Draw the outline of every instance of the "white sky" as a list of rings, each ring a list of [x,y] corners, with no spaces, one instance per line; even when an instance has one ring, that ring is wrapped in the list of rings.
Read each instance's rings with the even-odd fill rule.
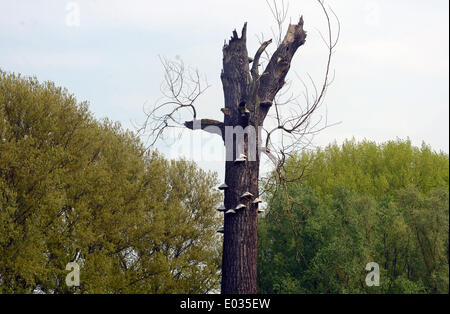
[[[240,32],[243,22],[248,21],[249,54],[253,56],[258,44],[255,34],[264,33],[266,38],[271,38],[270,27],[275,24],[263,0],[235,0],[221,1],[193,0],[137,1],[99,0],[95,1],[29,0],[12,1],[0,0],[0,66],[3,70],[36,76],[41,80],[52,80],[76,95],[79,100],[89,100],[91,110],[97,118],[106,117],[120,121],[126,128],[132,128],[132,121],[143,122],[142,104],[151,104],[161,96],[159,88],[162,77],[162,68],[157,55],[173,58],[179,55],[186,64],[195,67],[208,78],[211,87],[198,103],[199,117],[220,119],[223,97],[220,79],[223,43],[236,27]],[[333,68],[336,72],[335,82],[330,88],[325,102],[328,121],[342,123],[324,131],[314,139],[315,146],[324,146],[335,140],[340,144],[345,138],[370,139],[378,142],[407,137],[417,146],[424,141],[438,151],[449,152],[449,33],[448,0],[420,0],[328,0],[341,22],[341,38],[334,57]],[[315,0],[290,0],[290,15],[295,22],[303,14],[308,35],[306,44],[299,49],[292,65],[290,78],[294,81],[294,92],[301,93],[294,71],[304,79],[308,73],[316,80],[320,80],[326,59],[326,52],[316,29],[324,30],[324,19]],[[158,147],[170,157],[183,155],[194,158],[202,167],[223,173],[223,160],[219,138],[212,135],[194,139],[187,133],[177,145],[166,146],[161,143]],[[203,147],[203,153],[199,154],[199,145]],[[79,20],[74,18],[79,9]]]

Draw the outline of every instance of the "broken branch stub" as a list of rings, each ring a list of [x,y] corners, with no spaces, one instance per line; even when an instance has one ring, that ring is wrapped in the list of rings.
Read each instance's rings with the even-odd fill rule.
[[[285,78],[289,70],[292,59],[298,48],[304,44],[306,39],[306,32],[303,28],[303,17],[301,17],[299,23],[289,25],[287,32],[283,40],[272,56],[264,72],[260,79],[260,84],[258,92],[259,99],[263,100],[264,104],[260,111],[259,121],[263,121],[265,118],[270,108],[269,104],[272,102],[275,96],[285,83]]]

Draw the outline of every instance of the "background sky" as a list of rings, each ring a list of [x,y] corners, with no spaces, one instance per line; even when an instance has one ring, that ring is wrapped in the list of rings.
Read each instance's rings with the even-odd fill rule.
[[[161,96],[160,89],[163,73],[159,57],[181,58],[185,64],[198,69],[208,80],[211,86],[197,104],[199,117],[219,119],[223,116],[219,110],[224,103],[220,76],[223,44],[235,28],[240,30],[244,22],[248,21],[248,51],[252,56],[259,45],[255,34],[265,34],[265,38],[272,38],[271,29],[275,24],[267,5],[261,0],[229,0],[225,1],[189,0],[140,1],[96,0],[74,1],[52,0],[0,0],[0,66],[1,70],[36,76],[40,81],[50,80],[65,87],[81,101],[87,100],[94,115],[98,118],[106,117],[121,122],[124,127],[132,129],[144,120],[143,105],[150,106]],[[340,143],[346,139],[383,141],[410,138],[414,145],[420,145],[424,141],[437,151],[449,152],[449,2],[445,0],[416,1],[412,0],[328,0],[329,4],[339,17],[341,24],[341,37],[333,59],[333,66],[336,76],[319,115],[326,115],[329,123],[341,122],[314,137],[314,146],[322,147],[334,141]],[[325,31],[325,20],[315,0],[290,0],[289,15],[294,23],[303,14],[308,35],[306,44],[299,49],[292,64],[290,75],[295,93],[303,92],[296,76],[306,78],[309,73],[318,83],[324,70],[327,54],[317,30]],[[216,171],[223,175],[223,149],[218,137],[204,134],[195,138],[188,131],[178,142],[168,141],[159,143],[157,147],[169,157],[184,157],[196,160],[203,168]]]

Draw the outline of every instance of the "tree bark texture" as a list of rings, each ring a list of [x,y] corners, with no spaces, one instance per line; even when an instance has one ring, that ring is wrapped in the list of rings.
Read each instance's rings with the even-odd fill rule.
[[[237,136],[233,136],[231,141],[227,141],[224,135],[227,154],[225,169],[225,182],[228,186],[224,193],[224,204],[227,209],[233,209],[240,204],[245,204],[246,208],[236,210],[236,214],[225,214],[224,223],[224,230],[221,292],[225,294],[253,294],[257,292],[257,210],[258,204],[253,204],[254,198],[258,196],[258,186],[260,155],[260,135],[257,128],[262,125],[276,95],[285,83],[284,79],[289,70],[292,58],[299,47],[305,42],[306,34],[303,29],[303,18],[298,24],[290,25],[283,41],[271,57],[263,73],[260,75],[258,69],[260,56],[271,41],[263,43],[256,53],[253,59],[249,58],[246,45],[247,27],[245,23],[240,38],[236,30],[228,43],[223,46],[223,67],[221,78],[223,86],[225,105],[228,114],[224,114],[224,122],[219,127],[226,132],[227,127],[241,127],[245,129],[248,125],[255,129],[256,140],[249,140],[250,135],[244,137],[242,150],[238,150],[236,145]],[[250,149],[256,150],[256,158],[250,158],[244,162],[233,162],[242,153],[250,157]],[[249,192],[254,196],[250,198],[240,198],[244,192]],[[202,122],[202,126],[211,125],[210,121]],[[255,144],[257,147],[248,147]]]

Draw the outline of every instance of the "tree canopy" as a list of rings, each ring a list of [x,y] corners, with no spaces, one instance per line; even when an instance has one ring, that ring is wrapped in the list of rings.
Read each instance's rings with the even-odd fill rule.
[[[288,193],[280,189],[269,188],[267,215],[259,220],[259,263],[258,267],[259,291],[263,293],[449,293],[448,257],[449,253],[449,160],[447,154],[434,152],[429,146],[414,147],[409,140],[399,140],[378,144],[368,141],[358,143],[353,140],[344,142],[342,146],[335,144],[315,151],[299,153],[288,160],[286,171]],[[365,265],[373,261],[380,265],[380,286],[368,287],[365,282],[366,272]],[[287,194],[292,205],[291,211],[286,206]],[[289,180],[296,177],[303,172],[302,180]]]
[[[109,120],[97,121],[89,111],[87,102],[79,103],[72,94],[50,82],[40,83],[36,78],[26,78],[0,71],[0,293],[29,293],[33,292],[60,293],[203,293],[217,288],[219,279],[220,253],[220,241],[215,232],[220,221],[215,209],[221,195],[211,189],[218,182],[215,174],[203,171],[194,164],[184,160],[170,161],[155,152],[147,152],[137,137]],[[72,260],[77,250],[80,250],[80,287],[66,287],[66,264]]]
[[[99,121],[90,113],[86,102],[78,102],[75,97],[55,84],[0,71],[0,293],[204,293],[218,289],[220,277],[221,251],[220,237],[215,233],[221,221],[216,209],[221,196],[211,188],[218,183],[216,175],[199,169],[194,163],[183,160],[167,160],[155,151],[147,151],[135,134],[106,119]],[[378,144],[368,141],[358,143],[352,140],[308,152],[300,152],[286,160],[286,190],[266,185],[267,214],[259,219],[258,289],[262,293],[448,293],[449,219],[449,160],[447,154],[435,152],[428,146],[414,147],[409,140],[399,140]],[[80,251],[77,261],[81,266],[79,288],[65,285],[66,265]],[[380,286],[367,287],[365,265],[371,262],[379,263],[381,272]]]

